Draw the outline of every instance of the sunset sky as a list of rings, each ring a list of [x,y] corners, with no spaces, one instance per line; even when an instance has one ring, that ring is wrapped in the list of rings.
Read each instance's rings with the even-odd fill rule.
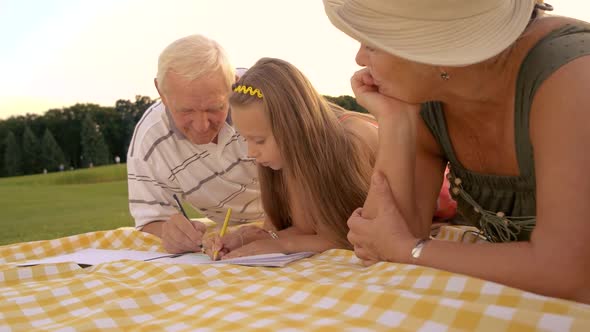
[[[133,99],[135,95],[158,96],[153,84],[159,52],[174,39],[199,32],[220,42],[228,52],[235,66],[249,67],[258,59],[265,56],[278,57],[291,62],[303,71],[322,94],[333,95],[352,94],[348,79],[358,68],[353,59],[359,44],[333,27],[325,15],[321,0],[252,0],[248,1],[228,0],[104,0],[98,1],[64,0],[39,1],[31,0],[0,0],[0,74],[0,119],[27,113],[42,113],[51,108],[67,107],[79,102],[112,106],[117,99]],[[590,22],[590,4],[583,0],[558,0],[552,2],[556,8],[555,14],[572,16]]]

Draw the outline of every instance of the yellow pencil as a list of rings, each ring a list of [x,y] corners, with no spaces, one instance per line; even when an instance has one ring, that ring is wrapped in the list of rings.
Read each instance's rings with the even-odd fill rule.
[[[223,237],[225,234],[228,226],[229,220],[231,216],[232,209],[230,208],[228,208],[223,225],[222,226],[220,233],[220,237]],[[218,250],[214,251],[213,260],[215,261],[217,260]]]

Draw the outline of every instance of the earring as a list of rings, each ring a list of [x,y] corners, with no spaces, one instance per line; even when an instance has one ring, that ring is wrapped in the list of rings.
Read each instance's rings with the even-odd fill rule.
[[[553,11],[554,9],[552,5],[547,3],[541,2],[537,2],[535,5],[535,9],[538,9],[546,11]]]
[[[447,81],[450,80],[451,76],[444,68],[440,67],[438,67],[438,69],[440,72],[440,77],[443,81]]]

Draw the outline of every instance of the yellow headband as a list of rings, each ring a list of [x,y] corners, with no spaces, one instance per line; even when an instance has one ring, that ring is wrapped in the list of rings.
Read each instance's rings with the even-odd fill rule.
[[[250,86],[238,85],[233,91],[237,93],[250,94],[251,96],[255,96],[261,99],[263,98],[263,95],[259,89],[257,87],[256,89]]]

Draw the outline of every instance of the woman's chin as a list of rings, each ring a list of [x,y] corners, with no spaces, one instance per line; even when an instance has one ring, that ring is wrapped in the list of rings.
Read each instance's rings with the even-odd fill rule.
[[[385,88],[380,87],[379,86],[378,91],[380,94],[390,98],[395,99],[404,103],[411,104],[420,104],[426,102],[415,96],[413,96],[408,94],[398,93],[394,93]]]

